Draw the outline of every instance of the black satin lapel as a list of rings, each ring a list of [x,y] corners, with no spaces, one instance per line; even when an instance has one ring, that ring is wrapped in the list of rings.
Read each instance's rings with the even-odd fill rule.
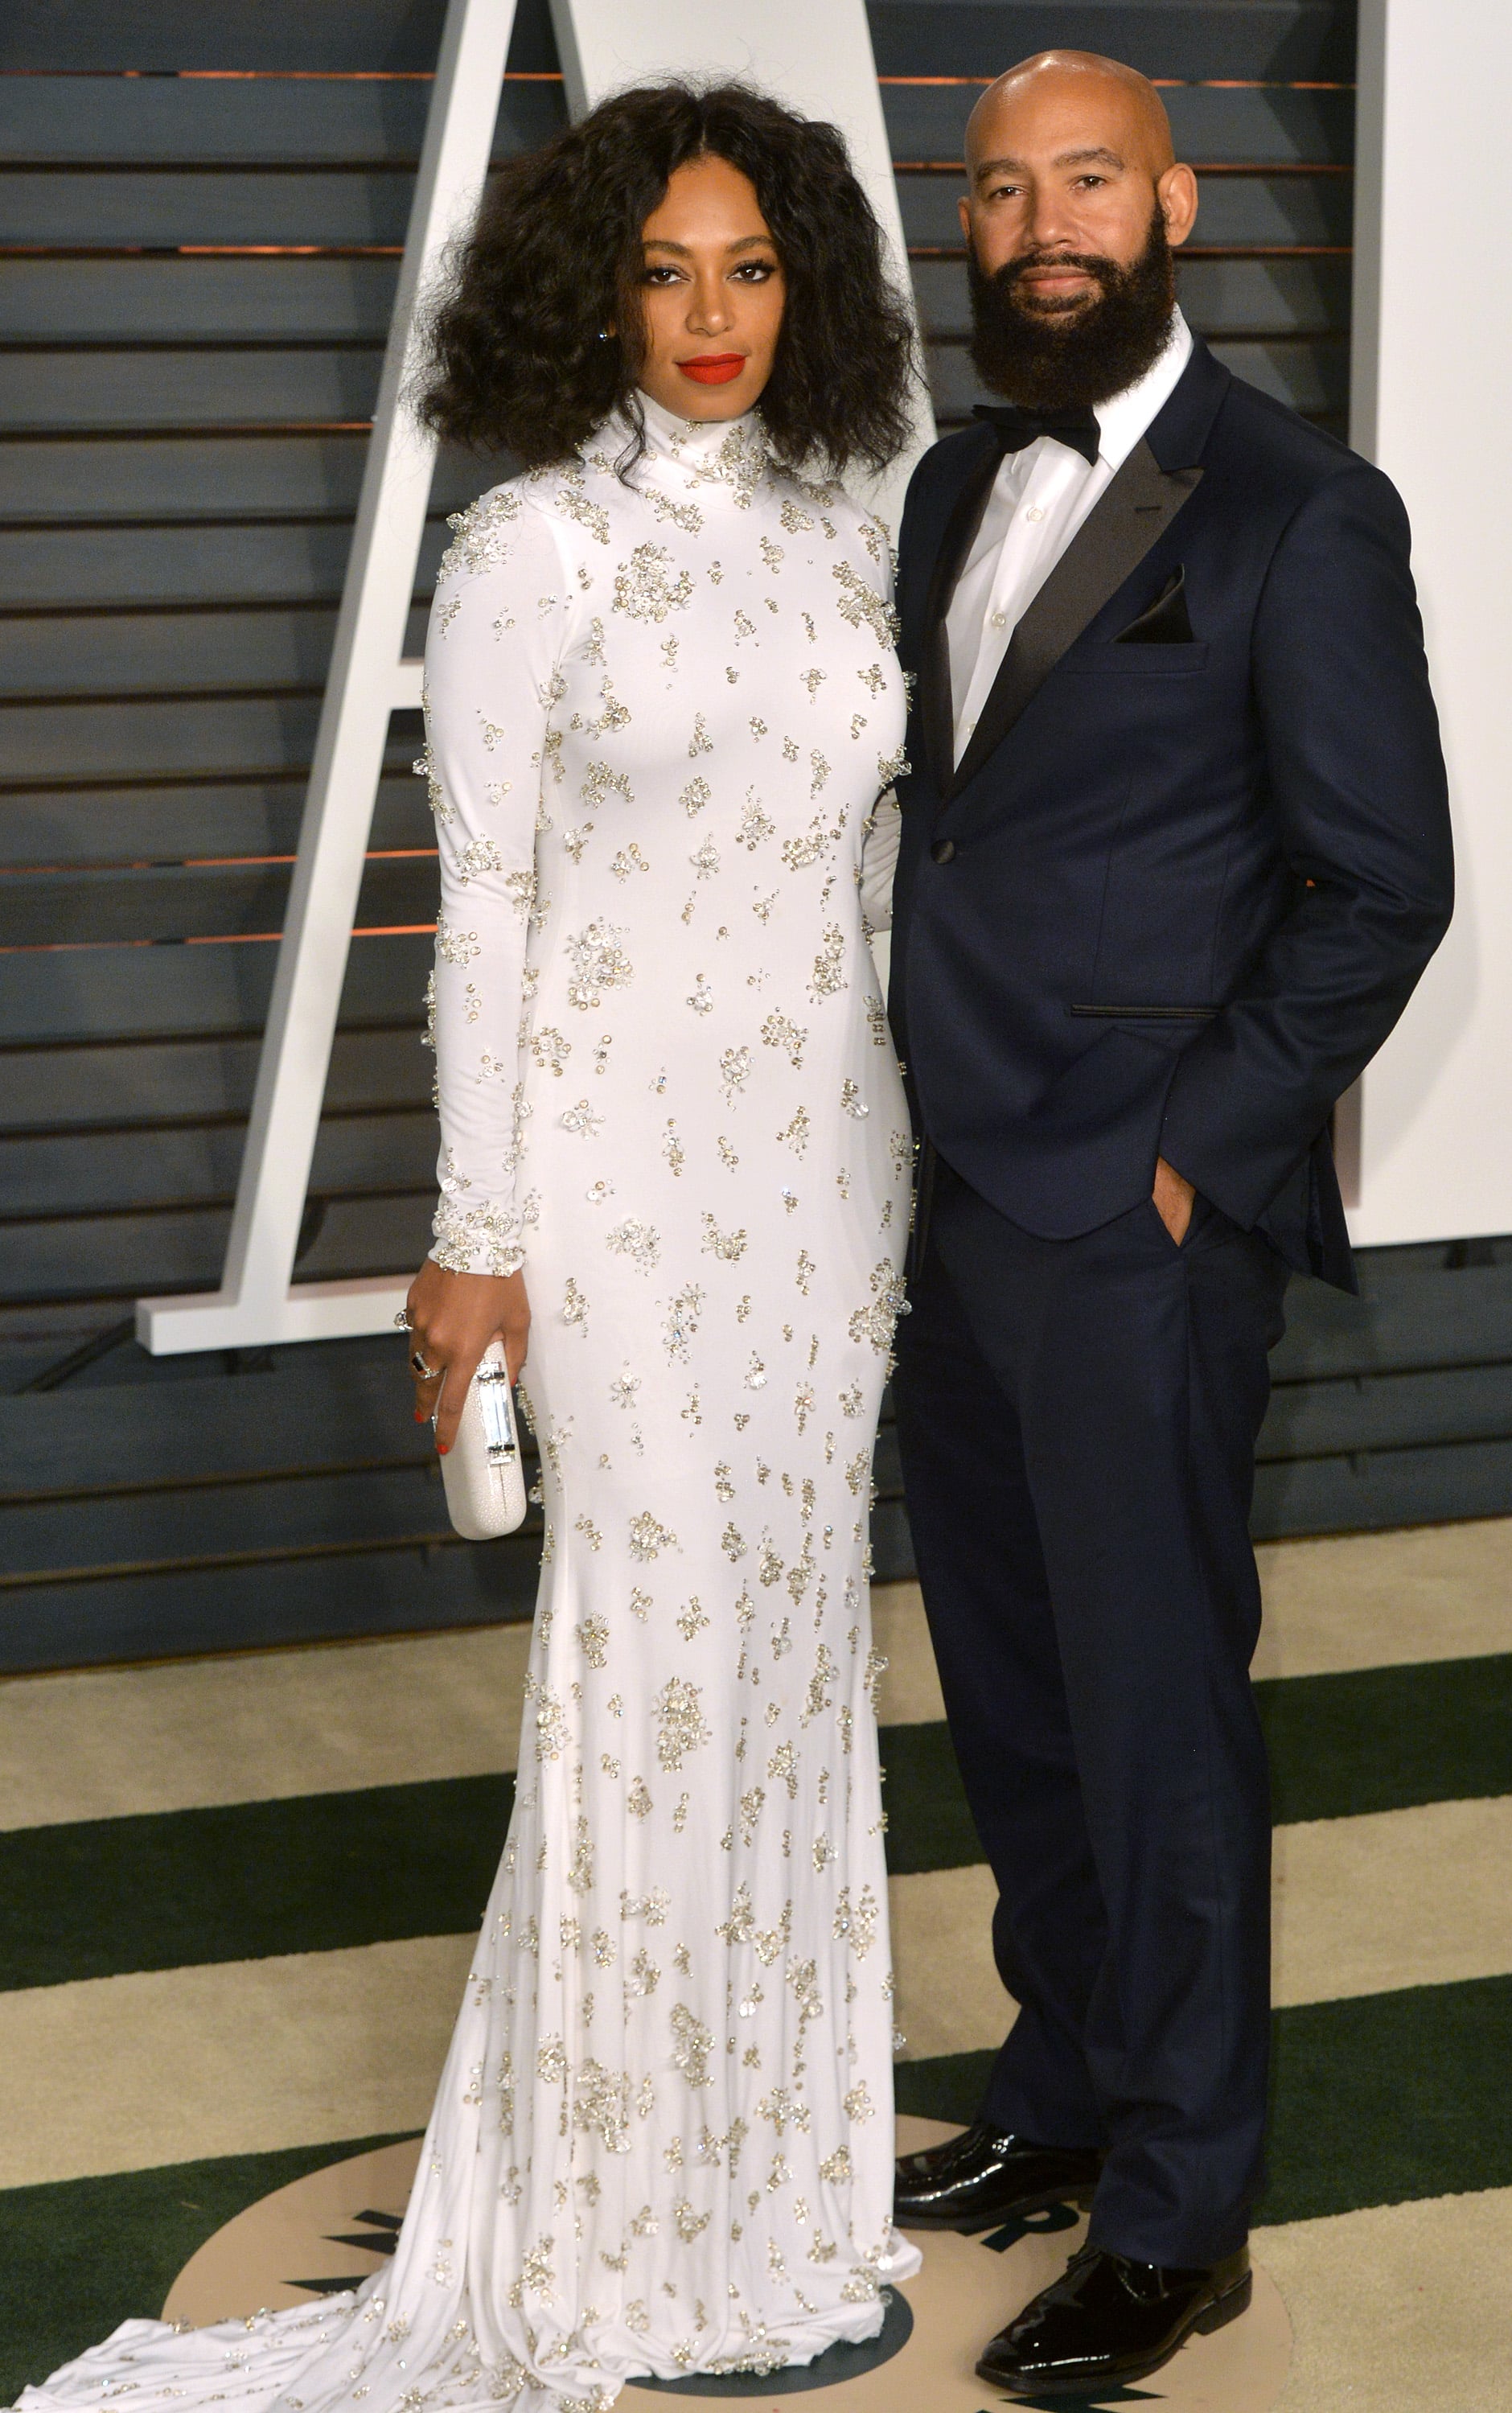
[[[943,796],[957,792],[1002,741],[1048,674],[1156,542],[1202,478],[1201,467],[1162,470],[1146,442],[1141,440],[1110,483],[1018,624],[970,742]]]
[[[1001,456],[992,443],[966,480],[947,519],[928,586],[920,671],[922,724],[937,792],[942,794],[953,777],[955,750],[954,716],[946,620],[950,600],[982,519]]]

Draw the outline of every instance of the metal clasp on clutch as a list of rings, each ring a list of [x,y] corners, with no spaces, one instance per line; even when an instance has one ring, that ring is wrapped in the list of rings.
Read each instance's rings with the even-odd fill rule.
[[[511,1411],[509,1377],[506,1367],[485,1363],[479,1364],[474,1378],[478,1387],[479,1404],[489,1465],[497,1466],[513,1458],[517,1453]]]

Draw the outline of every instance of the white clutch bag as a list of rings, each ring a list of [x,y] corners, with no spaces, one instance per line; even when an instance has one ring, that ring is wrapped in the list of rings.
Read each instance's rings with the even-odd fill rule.
[[[504,1348],[497,1340],[491,1342],[470,1384],[452,1447],[440,1461],[447,1505],[452,1526],[463,1538],[483,1542],[516,1531],[526,1515],[526,1490]]]

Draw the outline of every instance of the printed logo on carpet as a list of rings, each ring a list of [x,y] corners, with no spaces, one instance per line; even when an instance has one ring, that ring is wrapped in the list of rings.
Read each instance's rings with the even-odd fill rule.
[[[982,2238],[921,2235],[925,2267],[907,2286],[893,2291],[882,2335],[861,2347],[838,2347],[812,2365],[770,2376],[630,2382],[620,2403],[627,2413],[658,2394],[692,2408],[741,2397],[773,2409],[781,2397],[822,2392],[832,2413],[994,2413],[1008,2404],[1050,2413],[1098,2413],[1132,2404],[1169,2407],[1171,2413],[1269,2413],[1283,2386],[1292,2350],[1289,2323],[1278,2289],[1258,2267],[1250,2312],[1211,2336],[1195,2338],[1154,2378],[1082,2397],[1009,2398],[974,2377],[972,2364],[984,2343],[1061,2269],[1084,2232],[1083,2218],[1060,2209]],[[333,2163],[254,2204],[209,2239],[181,2272],[164,2307],[164,2317],[201,2324],[256,2310],[296,2304],[361,2282],[392,2252],[418,2160],[418,2139]],[[900,2119],[898,2150],[917,2150],[954,2133],[941,2123]]]

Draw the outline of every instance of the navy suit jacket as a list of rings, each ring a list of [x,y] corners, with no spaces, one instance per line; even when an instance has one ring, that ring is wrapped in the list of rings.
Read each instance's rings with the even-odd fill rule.
[[[1445,775],[1400,498],[1384,474],[1231,374],[1199,342],[1179,383],[1024,614],[966,754],[954,765],[944,614],[1001,457],[993,431],[977,425],[937,443],[912,479],[899,540],[900,655],[915,680],[894,910],[892,1014],[922,1137],[1021,1229],[1050,1238],[1088,1233],[1149,1197],[1160,1154],[1238,1225],[1264,1230],[1294,1266],[1356,1287],[1327,1130],[1332,1106],[1387,1037],[1449,920],[1452,860]]]

